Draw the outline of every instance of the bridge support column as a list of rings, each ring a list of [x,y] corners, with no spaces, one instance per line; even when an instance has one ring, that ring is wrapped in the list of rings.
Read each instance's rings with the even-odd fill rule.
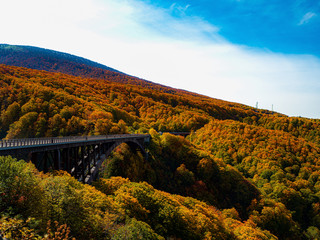
[[[79,152],[79,148],[75,147],[76,148],[72,148],[72,164],[73,168],[71,169],[73,169],[72,176],[74,176],[77,180],[79,177],[79,158],[78,156]]]
[[[61,154],[59,149],[55,150],[54,151],[54,169],[56,170],[60,170],[61,168]]]
[[[65,149],[64,150],[64,165],[65,163],[64,169],[68,172],[70,173],[71,171],[71,157],[70,150],[71,149],[67,148]]]
[[[85,172],[86,168],[85,155],[85,146],[81,146],[80,148],[81,154],[81,173],[82,181],[84,184],[85,180]]]

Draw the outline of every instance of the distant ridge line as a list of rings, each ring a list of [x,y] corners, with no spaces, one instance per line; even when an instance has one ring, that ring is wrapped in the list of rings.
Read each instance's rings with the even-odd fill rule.
[[[119,73],[123,73],[120,71],[115,69],[99,63],[76,55],[59,51],[43,48],[33,46],[23,45],[0,44],[0,62],[3,62],[2,58],[4,58],[2,56],[5,51],[15,51],[15,54],[23,53],[24,52],[29,54],[33,52],[35,52],[45,56],[48,57],[63,57],[68,60],[73,61],[77,58],[77,63],[84,64],[93,67],[100,68],[106,70],[113,71]],[[48,52],[52,53],[52,56],[48,56]],[[25,65],[21,64],[18,66],[25,67],[23,66]],[[42,69],[37,69],[40,70],[44,70]],[[19,65],[15,65],[13,66],[17,66]],[[7,64],[10,65],[12,64]]]

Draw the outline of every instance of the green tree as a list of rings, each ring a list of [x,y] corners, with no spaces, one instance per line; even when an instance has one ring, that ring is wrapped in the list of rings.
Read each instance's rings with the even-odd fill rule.
[[[20,111],[20,105],[16,102],[14,102],[10,105],[9,105],[7,109],[2,113],[0,118],[2,123],[2,127],[5,129],[8,129],[10,124],[11,124],[19,119]]]
[[[111,239],[114,240],[164,240],[165,238],[155,233],[153,230],[147,223],[139,221],[133,218],[133,219],[128,220],[126,224],[118,229],[117,230]]]
[[[38,113],[36,112],[30,112],[20,117],[20,119],[9,126],[11,127],[10,128],[7,135],[7,138],[28,138],[35,137],[36,131],[36,122],[38,117]]]
[[[18,161],[9,156],[7,157],[0,156],[0,212],[15,215],[19,214],[25,217],[35,217],[45,219],[46,213],[45,215],[46,204],[47,204],[44,192],[40,185],[41,178],[35,174],[36,170],[33,164],[22,161]]]

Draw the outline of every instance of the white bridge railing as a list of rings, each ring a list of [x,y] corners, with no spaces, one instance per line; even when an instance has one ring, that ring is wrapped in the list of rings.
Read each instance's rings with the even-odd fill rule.
[[[52,144],[62,143],[77,142],[81,142],[98,140],[113,139],[134,138],[146,137],[149,135],[143,134],[115,134],[117,135],[113,135],[81,136],[59,137],[36,138],[14,139],[4,139],[0,140],[0,148],[16,147],[23,146],[45,145]]]

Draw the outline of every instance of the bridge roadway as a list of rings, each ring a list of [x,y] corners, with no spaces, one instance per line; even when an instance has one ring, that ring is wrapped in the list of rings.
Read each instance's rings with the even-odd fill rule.
[[[78,180],[89,184],[98,177],[99,169],[102,163],[111,153],[114,149],[122,143],[127,143],[134,152],[141,151],[147,158],[147,154],[145,150],[145,146],[150,140],[150,135],[146,134],[120,134],[118,135],[86,136],[60,137],[50,138],[38,138],[16,139],[0,140],[0,156],[5,156],[10,155],[18,159],[22,159],[26,161],[32,161],[39,171],[47,172],[51,170],[64,170],[68,172]]]

